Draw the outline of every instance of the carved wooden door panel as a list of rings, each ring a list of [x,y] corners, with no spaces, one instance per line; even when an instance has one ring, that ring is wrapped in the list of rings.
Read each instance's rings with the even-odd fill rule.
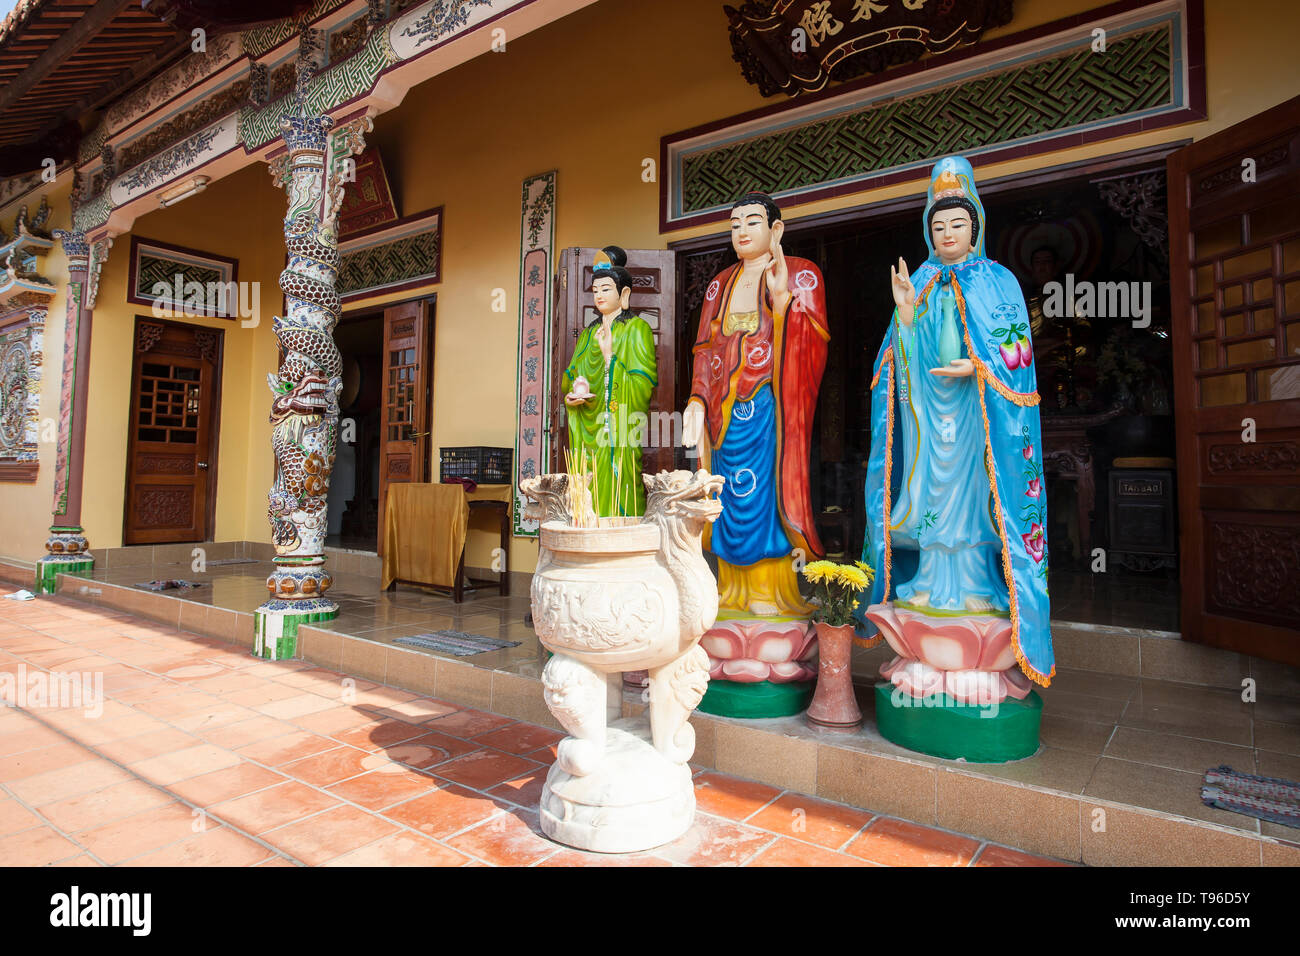
[[[211,541],[215,501],[218,399],[223,331],[137,317],[135,332],[127,463],[127,489],[123,539],[126,545]]]
[[[1174,358],[1182,580],[1181,627],[1185,639],[1300,665],[1300,215],[1300,101],[1298,97],[1172,154],[1168,161]]]
[[[379,509],[379,534],[378,549],[382,550],[387,488],[393,482],[429,482],[431,401],[432,389],[432,301],[421,300],[388,307],[384,313],[384,339],[382,380]]]
[[[642,472],[650,474],[675,468],[674,440],[680,440],[666,414],[681,410],[675,406],[677,338],[674,327],[676,288],[675,253],[663,250],[626,250],[634,284],[629,309],[644,319],[652,329],[656,345],[657,384],[648,403],[650,418],[642,460]],[[592,301],[592,279],[594,258],[600,249],[571,247],[561,251],[556,286],[555,324],[552,335],[550,421],[547,426],[551,472],[564,472],[564,452],[568,444],[568,424],[560,382],[582,330],[601,316]]]

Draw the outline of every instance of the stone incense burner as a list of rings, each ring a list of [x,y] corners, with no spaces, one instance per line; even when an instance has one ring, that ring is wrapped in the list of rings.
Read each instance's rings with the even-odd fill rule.
[[[665,472],[645,477],[647,504],[645,518],[601,518],[594,527],[575,527],[568,511],[568,475],[554,474],[524,481],[520,487],[529,501],[529,516],[541,521],[539,561],[531,591],[533,620],[541,643],[553,654],[542,673],[546,704],[570,735],[561,742],[541,796],[541,827],[552,839],[581,849],[604,852],[634,852],[662,845],[682,835],[692,825],[695,803],[688,762],[694,751],[694,731],[687,720],[708,687],[709,661],[698,640],[717,618],[717,584],[701,553],[701,533],[722,511],[716,496],[724,480],[702,470]],[[622,673],[648,670],[647,714],[621,719]]]

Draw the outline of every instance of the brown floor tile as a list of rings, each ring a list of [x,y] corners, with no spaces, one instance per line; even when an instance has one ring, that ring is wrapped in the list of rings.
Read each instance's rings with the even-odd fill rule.
[[[339,733],[346,732],[375,723],[378,718],[375,714],[352,705],[346,705],[293,719],[297,726],[321,735],[334,736]]]
[[[545,747],[524,754],[527,758],[548,764],[553,764],[557,758],[556,748],[557,744],[552,744]]]
[[[226,827],[214,828],[133,859],[122,865],[133,867],[184,867],[193,866],[216,867],[250,866],[267,858],[269,852],[264,846]]]
[[[672,865],[670,861],[654,855],[645,853],[611,854],[588,852],[564,848],[537,864],[540,867],[552,868],[559,867],[668,867]]]
[[[255,706],[254,709],[268,716],[288,720],[293,720],[336,707],[336,702],[315,694],[307,693]]]
[[[259,716],[202,732],[203,739],[212,744],[232,750],[275,737],[298,732],[298,728],[293,724],[264,716]]]
[[[152,783],[165,786],[197,776],[237,765],[241,758],[233,752],[208,744],[200,744],[144,760],[132,763],[129,768],[136,774]]]
[[[698,808],[708,813],[738,821],[745,820],[779,796],[782,791],[778,788],[755,782],[742,780],[723,774],[703,773],[694,779],[696,802]]]
[[[236,765],[176,783],[170,787],[172,792],[201,807],[206,807],[284,782],[287,778],[280,774],[263,768],[247,761],[242,761]]]
[[[94,759],[94,755],[86,749],[69,742],[60,742],[49,746],[33,749],[0,759],[0,781],[8,783]]]
[[[506,808],[507,804],[459,786],[447,785],[434,791],[385,810],[383,815],[435,839],[442,839],[481,822]]]
[[[497,866],[528,866],[540,861],[556,851],[558,845],[546,839],[533,829],[536,825],[536,815],[517,810],[498,815],[447,841],[449,846]]]
[[[745,865],[753,867],[858,867],[871,865],[868,861],[842,853],[834,852],[825,848],[787,838],[779,838],[776,843],[764,850]]]
[[[7,784],[10,791],[28,804],[39,808],[66,798],[102,789],[129,779],[131,775],[107,761],[96,759],[40,774]]]
[[[481,750],[440,764],[433,771],[440,777],[477,789],[485,789],[534,769],[537,765],[525,758],[490,750]]]
[[[42,820],[24,807],[17,800],[9,799],[0,799],[0,837],[9,835],[42,824]]]
[[[386,708],[386,712],[398,718],[414,722],[425,722],[456,713],[459,709],[457,705],[436,699],[424,697],[402,702],[392,703]]]
[[[550,767],[543,765],[522,776],[506,781],[487,791],[491,795],[500,797],[530,809],[537,810],[540,804],[543,790]]]
[[[831,849],[839,849],[859,833],[874,816],[871,812],[824,801],[801,794],[785,793],[779,799],[747,819],[746,823],[780,835],[793,837],[797,840],[809,842]]]
[[[331,796],[296,781],[289,782],[210,807],[212,814],[235,825],[248,832],[258,834],[336,805],[340,802]]]
[[[425,722],[425,726],[430,730],[464,738],[474,737],[503,727],[513,722],[511,718],[473,709],[467,709]]]
[[[305,820],[262,834],[263,839],[309,865],[319,865],[397,831],[396,826],[380,817],[349,806],[340,806]]]
[[[655,853],[677,863],[693,866],[739,866],[747,862],[776,838],[770,833],[720,818],[697,812],[694,824],[685,835],[664,847],[655,849]]]
[[[346,732],[332,735],[341,742],[371,752],[381,750],[413,739],[427,733],[423,727],[404,721],[393,719],[375,722]]]
[[[354,747],[343,746],[283,765],[279,769],[285,773],[316,786],[324,787],[363,773],[370,768],[364,761],[370,756],[367,752]]]
[[[332,867],[349,866],[381,867],[400,866],[443,867],[459,867],[469,861],[469,857],[426,838],[406,832],[399,832],[383,838],[361,848],[337,857],[325,864]]]
[[[969,864],[979,846],[975,840],[909,822],[879,817],[847,848],[846,852],[870,861],[891,866],[964,866]]]
[[[343,799],[371,810],[378,810],[399,803],[437,788],[438,782],[433,778],[417,772],[397,763],[388,763],[376,769],[329,787],[328,791]]]
[[[82,831],[77,834],[77,840],[92,854],[107,864],[112,865],[153,850],[161,848],[192,836],[195,816],[191,808],[178,803],[171,803],[105,825]]]
[[[986,846],[979,856],[974,865],[981,867],[1064,867],[1070,864],[1044,857],[1027,854],[1020,851],[996,845],[991,844]]]
[[[391,760],[400,762],[417,769],[431,768],[464,752],[470,752],[472,747],[454,738],[448,738],[444,735],[423,735],[409,741],[384,748],[382,752]],[[450,740],[456,742],[450,749],[440,745]]]
[[[174,802],[174,798],[165,791],[136,779],[126,779],[121,782],[94,792],[65,799],[43,806],[40,811],[45,818],[65,832],[72,833],[130,816]]]
[[[517,723],[474,736],[475,742],[500,750],[519,755],[527,755],[540,748],[556,744],[564,738],[564,734],[545,727],[526,723]]]
[[[129,764],[200,745],[204,743],[199,738],[171,727],[164,730],[152,731],[124,739],[105,742],[98,745],[98,750],[106,757],[123,764]]]

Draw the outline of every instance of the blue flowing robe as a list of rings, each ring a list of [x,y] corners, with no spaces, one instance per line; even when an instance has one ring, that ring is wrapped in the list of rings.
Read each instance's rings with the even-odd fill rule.
[[[940,173],[954,175],[977,210],[980,227],[976,245],[962,263],[946,267],[934,252],[927,227],[925,237],[933,255],[910,276],[917,293],[913,325],[904,329],[895,314],[872,371],[872,444],[865,489],[868,524],[862,559],[877,569],[875,582],[857,611],[860,634],[875,633],[862,614],[867,606],[888,599],[907,601],[918,591],[929,591],[933,608],[960,609],[967,596],[981,596],[1010,617],[1016,659],[1025,675],[1046,687],[1054,673],[1047,585],[1046,507],[1036,381],[1024,298],[1013,273],[984,256],[985,219],[968,161],[952,156],[936,165],[926,209],[926,223]],[[938,377],[929,372],[954,358],[971,358],[976,374],[965,378]],[[948,336],[944,336],[944,312],[952,315]]]

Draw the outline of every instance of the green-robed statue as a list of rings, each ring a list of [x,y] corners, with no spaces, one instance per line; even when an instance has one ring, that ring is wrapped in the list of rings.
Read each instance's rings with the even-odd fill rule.
[[[576,457],[585,453],[595,462],[595,510],[601,517],[643,515],[646,496],[642,479],[642,440],[647,431],[647,413],[650,397],[657,382],[655,343],[649,323],[629,311],[632,277],[626,266],[626,252],[617,246],[607,246],[596,257],[592,282],[594,304],[602,317],[584,328],[562,380],[567,411],[570,452]]]

